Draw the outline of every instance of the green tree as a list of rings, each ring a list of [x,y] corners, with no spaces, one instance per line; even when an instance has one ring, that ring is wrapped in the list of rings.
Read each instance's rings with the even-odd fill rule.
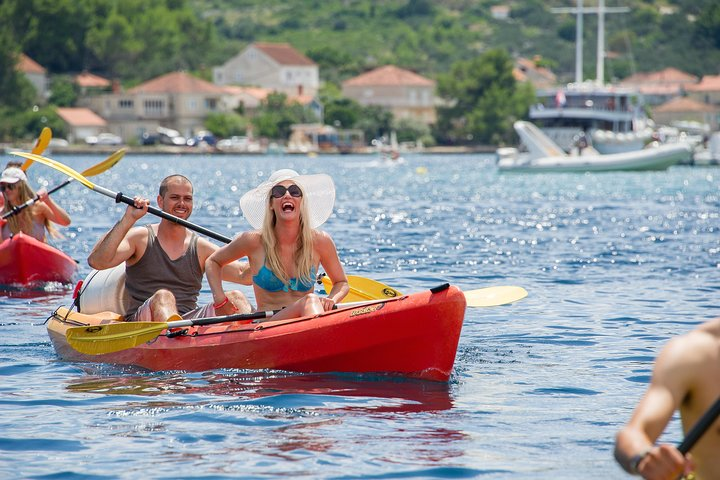
[[[0,137],[14,140],[21,139],[30,141],[36,137],[44,127],[50,127],[55,137],[64,137],[66,134],[66,128],[65,124],[52,107],[45,107],[41,108],[36,107],[28,109],[11,111],[0,108],[0,114],[4,114],[4,121],[0,123]]]
[[[697,21],[697,37],[704,38],[711,42],[715,48],[720,48],[720,4],[715,3],[706,6],[700,14]]]
[[[85,34],[95,12],[89,7],[94,3],[90,0],[4,0],[2,18],[6,19],[9,27],[14,33],[23,52],[52,72],[78,71],[82,69],[85,52]],[[109,0],[98,0],[98,3],[107,3]]]
[[[219,137],[224,138],[235,136],[245,135],[247,131],[248,122],[246,118],[236,113],[212,113],[205,119],[205,127],[214,134]]]
[[[5,107],[11,110],[18,110],[31,107],[34,103],[37,96],[35,89],[26,77],[16,69],[18,58],[17,54],[10,50],[5,50],[3,47],[2,33],[0,31],[0,107]]]
[[[516,120],[525,116],[534,98],[534,92],[528,84],[518,84],[512,74],[513,62],[506,51],[498,49],[491,49],[475,59],[455,63],[448,74],[441,75],[438,80],[438,92],[448,106],[439,108],[437,130],[440,141],[451,143],[500,144],[513,138],[512,124]]]
[[[394,126],[397,136],[398,142],[402,142],[411,141],[411,142],[420,141],[426,146],[434,145],[435,142],[432,136],[430,127],[424,123],[411,119],[400,119],[395,122]]]
[[[384,136],[389,136],[392,129],[392,125],[394,118],[392,112],[385,108],[373,105],[364,107],[357,122],[353,126],[364,131],[365,139],[369,141]]]
[[[87,37],[88,49],[94,56],[95,60],[94,65],[101,70],[107,71],[114,76],[127,76],[130,69],[141,68],[139,56],[144,46],[135,36],[135,32],[130,21],[114,8],[106,17],[89,31]]]
[[[318,121],[310,110],[295,102],[288,103],[286,94],[280,93],[271,93],[263,102],[257,113],[251,120],[256,134],[258,136],[284,141],[289,138],[291,131],[291,125],[301,123],[309,123]]]
[[[324,122],[329,125],[338,125],[344,128],[353,128],[360,117],[362,112],[362,107],[356,101],[345,98],[329,99],[324,105]]]
[[[75,105],[79,94],[77,86],[68,75],[60,75],[58,76],[54,76],[51,81],[51,94],[49,100],[50,104],[61,107],[70,107]]]

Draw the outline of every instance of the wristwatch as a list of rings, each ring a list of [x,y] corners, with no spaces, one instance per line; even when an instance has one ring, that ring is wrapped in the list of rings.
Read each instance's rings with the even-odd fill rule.
[[[639,475],[639,470],[638,470],[640,462],[649,454],[653,447],[649,447],[641,452],[631,457],[629,461],[630,473],[634,475]]]

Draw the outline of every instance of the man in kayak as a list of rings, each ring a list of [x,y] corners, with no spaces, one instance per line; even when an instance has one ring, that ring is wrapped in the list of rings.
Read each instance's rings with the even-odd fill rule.
[[[185,227],[163,218],[160,223],[134,227],[135,223],[148,212],[149,200],[135,196],[133,206],[128,206],[124,214],[111,230],[102,237],[94,247],[88,259],[89,266],[98,270],[112,268],[125,261],[126,269],[126,279],[125,286],[131,300],[125,319],[129,321],[156,321],[160,322],[214,316],[216,311],[212,304],[198,306],[197,301],[200,290],[206,260],[218,247]],[[181,175],[170,175],[161,182],[157,199],[158,207],[165,212],[185,220],[190,217],[193,207],[193,186],[189,179]],[[249,313],[252,306],[241,292],[234,290],[227,293],[229,313]],[[223,280],[249,284],[249,279],[244,281],[242,274],[248,266],[235,261],[222,270]]]
[[[52,224],[55,223],[62,226],[70,225],[71,219],[65,210],[54,202],[45,188],[38,189],[37,195],[29,185],[27,177],[21,168],[14,166],[10,166],[3,171],[0,180],[0,189],[4,202],[2,209],[2,215],[10,213],[14,207],[20,206],[32,199],[37,198],[35,203],[4,219],[0,219],[0,239],[4,240],[14,234],[22,232],[42,242],[46,241],[46,233],[53,237],[61,237]]]
[[[244,216],[256,230],[244,232],[209,256],[205,266],[216,307],[223,313],[229,313],[227,298],[222,290],[221,274],[229,263],[239,258],[248,256],[257,306],[259,311],[280,310],[272,319],[282,319],[315,314],[330,310],[348,294],[349,285],[330,234],[316,229],[332,214],[335,195],[334,184],[328,174],[300,175],[293,170],[285,169],[273,173],[267,181],[242,196],[240,203]],[[333,287],[326,297],[315,296],[313,289],[317,273],[321,265],[332,281]]]
[[[615,458],[626,471],[652,479],[675,479],[692,471],[697,479],[720,479],[720,426],[717,421],[698,441],[692,450],[692,455],[683,456],[675,446],[668,444],[655,444],[672,417],[675,410],[679,409],[683,428],[686,434],[690,429],[720,396],[720,318],[705,323],[688,333],[670,340],[657,357],[649,387],[637,406],[628,424],[616,435]]]

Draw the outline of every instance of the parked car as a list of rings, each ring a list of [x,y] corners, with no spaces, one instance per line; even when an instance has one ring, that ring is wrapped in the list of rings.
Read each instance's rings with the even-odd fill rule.
[[[217,148],[222,151],[243,152],[260,152],[260,144],[257,142],[250,139],[246,136],[232,136],[232,137],[218,141],[217,144]]]
[[[187,141],[185,137],[181,136],[179,131],[163,127],[158,127],[157,131],[159,138],[159,143],[166,145],[176,145],[174,146],[186,145]]]
[[[217,142],[216,137],[210,132],[202,131],[193,137],[187,140],[187,146],[200,146],[202,145],[215,146]]]
[[[141,135],[140,136],[140,145],[154,145],[160,142],[160,135],[155,134],[147,132],[146,132]]]
[[[53,137],[55,138],[51,138],[48,145],[50,148],[55,147],[65,147],[69,146],[69,144],[68,140],[61,138]]]
[[[110,133],[101,133],[96,136],[89,136],[85,138],[85,142],[89,145],[121,145],[124,143],[121,137]]]

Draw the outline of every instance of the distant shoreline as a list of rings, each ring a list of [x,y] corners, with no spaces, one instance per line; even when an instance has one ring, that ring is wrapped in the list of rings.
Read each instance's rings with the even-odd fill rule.
[[[127,154],[141,154],[145,155],[154,154],[176,154],[181,155],[190,154],[235,155],[251,156],[256,155],[316,155],[320,156],[329,155],[340,155],[344,153],[336,152],[276,152],[272,151],[266,152],[249,152],[225,151],[204,147],[169,146],[165,145],[143,146],[125,146],[121,145],[113,146],[108,145],[98,146],[71,145],[64,147],[49,147],[43,154],[48,155],[54,154],[73,155],[110,154],[122,148],[127,148]],[[421,151],[401,151],[401,155],[446,154],[494,153],[497,147],[493,146],[480,146],[466,147],[441,146],[425,148]],[[24,145],[0,144],[0,151],[4,151],[6,154],[12,151],[31,151],[33,144]],[[379,155],[380,153],[370,147],[365,151],[360,151],[349,153],[353,155]]]

